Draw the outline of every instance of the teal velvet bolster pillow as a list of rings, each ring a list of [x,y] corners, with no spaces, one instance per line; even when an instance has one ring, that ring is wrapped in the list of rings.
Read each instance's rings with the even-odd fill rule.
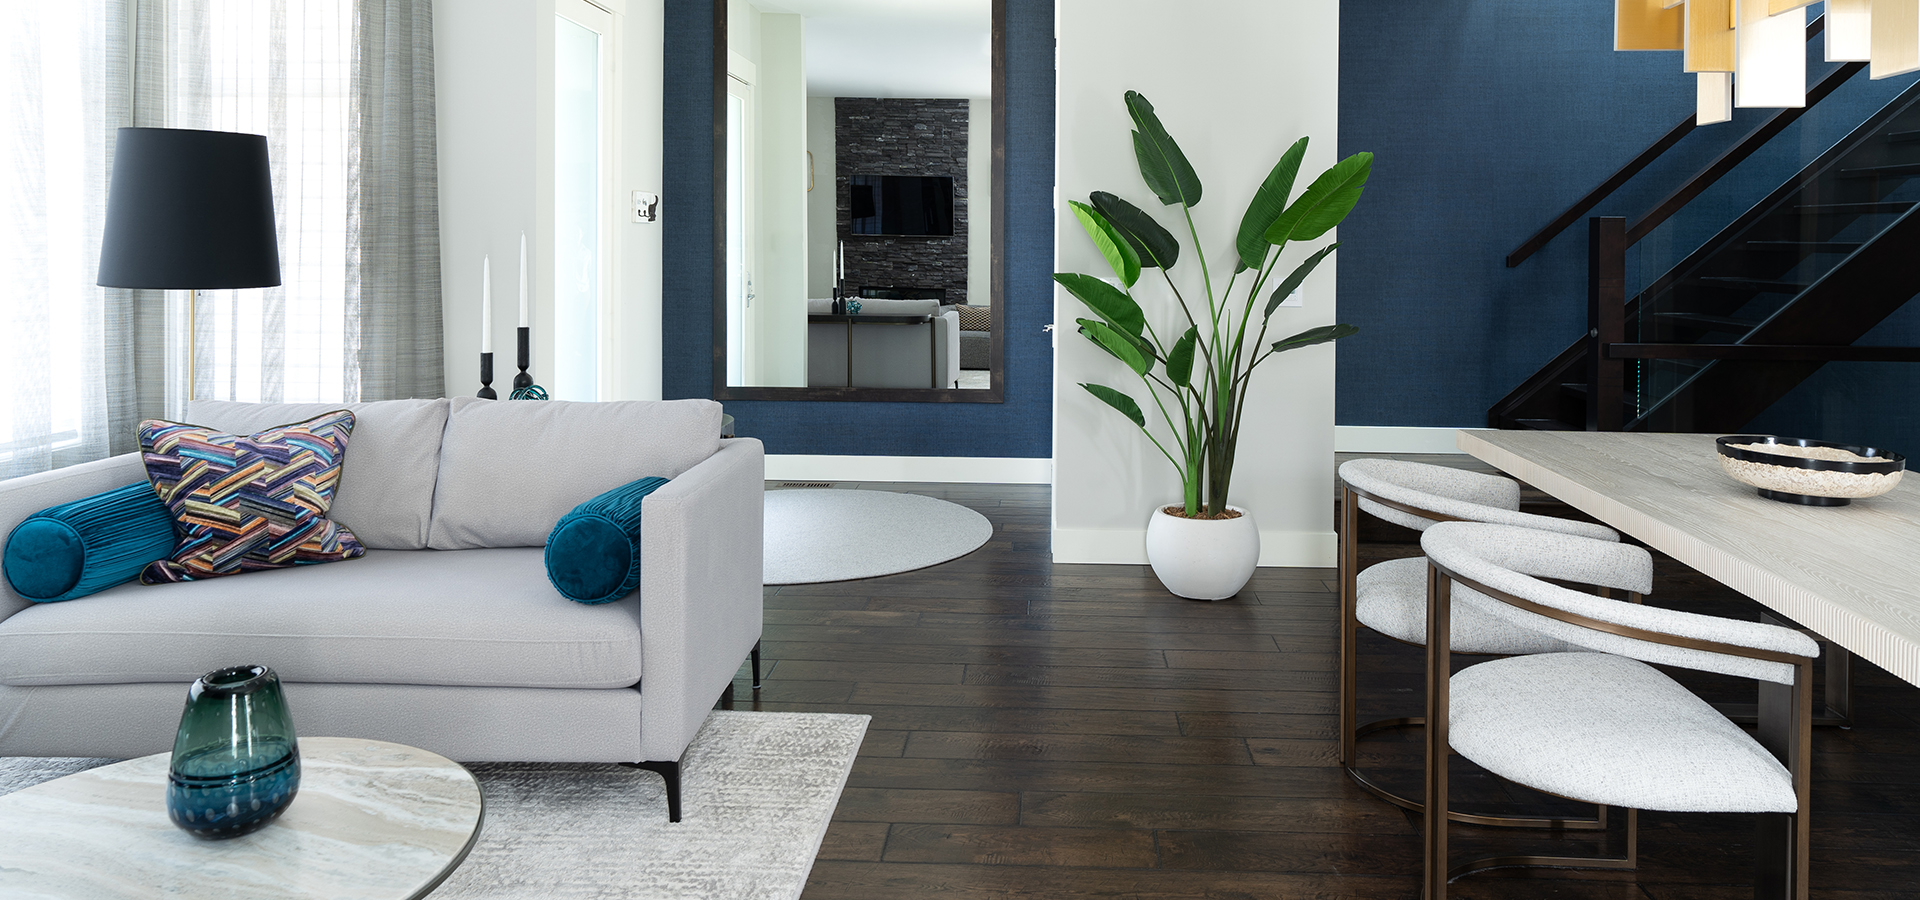
[[[662,477],[648,477],[623,485],[580,504],[559,520],[546,543],[545,562],[550,581],[560,594],[580,603],[599,604],[618,600],[638,587],[641,577],[641,519],[643,499],[669,480]]]
[[[172,555],[177,540],[172,517],[149,483],[141,482],[43,510],[24,520],[9,536],[4,551],[4,570],[12,589],[23,597],[38,602],[64,601],[89,595],[137,577],[148,564]]]

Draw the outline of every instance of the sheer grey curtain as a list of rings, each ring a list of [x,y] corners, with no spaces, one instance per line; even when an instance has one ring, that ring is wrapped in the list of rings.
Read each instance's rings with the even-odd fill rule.
[[[0,85],[15,131],[0,150],[7,216],[0,220],[0,326],[0,372],[12,389],[0,403],[0,478],[132,450],[135,424],[144,417],[181,415],[187,397],[247,400],[349,402],[442,394],[431,0],[85,0],[76,3],[22,4],[0,65]],[[182,292],[108,290],[93,286],[115,127],[126,124],[255,132],[268,136],[285,285],[275,289],[200,293],[190,307]]]

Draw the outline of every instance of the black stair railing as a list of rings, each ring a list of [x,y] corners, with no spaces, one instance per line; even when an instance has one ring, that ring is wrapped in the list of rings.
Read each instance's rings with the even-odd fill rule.
[[[1635,298],[1626,297],[1625,253],[1866,66],[1850,62],[1834,68],[1808,89],[1806,106],[1775,112],[1630,224],[1623,217],[1589,217],[1588,334],[1490,411],[1490,424],[1500,428],[1514,425],[1503,413],[1531,400],[1537,409],[1539,391],[1563,388],[1583,401],[1585,415],[1560,413],[1559,421],[1519,418],[1525,426],[1622,430],[1642,408],[1625,397],[1628,364],[1644,366],[1658,360],[1766,362],[1775,366],[1775,382],[1790,387],[1829,360],[1920,361],[1920,348],[1851,346],[1845,334],[1833,329],[1790,343],[1801,332],[1706,312],[1659,312],[1666,321],[1701,330],[1698,340],[1715,331],[1740,334],[1732,344],[1628,340],[1629,321],[1638,323],[1656,297],[1670,301],[1681,280],[1691,275],[1690,289],[1734,297],[1776,294],[1793,297],[1811,285],[1774,277],[1702,275],[1696,257],[1709,252],[1706,246]],[[1522,263],[1679,142],[1695,127],[1689,116],[1506,257],[1509,268]],[[1848,254],[1863,246],[1856,242],[1810,239],[1748,240],[1739,245],[1742,253],[1782,254],[1771,268],[1789,270],[1812,254]],[[1811,190],[1805,172],[1817,170],[1820,160],[1743,218],[1749,230],[1764,207],[1772,211],[1787,194]],[[1872,201],[1832,205],[1851,215],[1910,211],[1915,204],[1882,204],[1877,192]],[[1920,217],[1894,223],[1903,234],[1920,227]],[[1825,22],[1821,16],[1807,26],[1808,39],[1819,35]],[[1876,178],[1902,167],[1881,165],[1866,173]],[[1660,424],[1640,415],[1633,425],[1642,428]],[[1751,389],[1745,405],[1766,401]],[[1858,276],[1861,266],[1830,274]],[[1884,136],[1891,143],[1906,139],[1897,134]],[[1879,119],[1888,122],[1893,114],[1883,110]],[[1741,236],[1731,225],[1723,235]],[[1562,385],[1570,375],[1577,383]]]

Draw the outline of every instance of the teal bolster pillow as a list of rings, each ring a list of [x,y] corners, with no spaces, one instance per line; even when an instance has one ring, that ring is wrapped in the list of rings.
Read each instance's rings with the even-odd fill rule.
[[[560,594],[580,603],[599,604],[618,600],[638,587],[641,577],[641,527],[643,498],[669,481],[662,477],[648,477],[626,484],[583,502],[559,520],[546,542],[545,561],[550,581]]]
[[[150,484],[141,482],[40,511],[19,524],[7,538],[3,564],[7,580],[17,594],[36,602],[64,601],[92,594],[137,577],[148,564],[172,555],[177,540],[172,517]]]

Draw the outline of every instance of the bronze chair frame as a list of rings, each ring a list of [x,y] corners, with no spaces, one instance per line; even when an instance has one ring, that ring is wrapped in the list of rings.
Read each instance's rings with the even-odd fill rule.
[[[1341,612],[1339,694],[1340,761],[1350,778],[1370,793],[1401,808],[1417,813],[1424,811],[1424,803],[1398,794],[1370,777],[1356,765],[1358,739],[1390,728],[1424,726],[1428,720],[1421,716],[1385,718],[1358,724],[1357,705],[1358,636],[1357,599],[1359,497],[1434,522],[1466,520],[1380,497],[1342,482],[1339,561]],[[1545,828],[1582,831],[1605,831],[1609,827],[1607,806],[1597,804],[1594,817],[1498,816],[1449,810],[1448,819],[1467,824],[1515,828]],[[1629,856],[1633,856],[1632,839],[1634,821],[1629,818]],[[1632,602],[1641,602],[1639,593],[1628,595]],[[1385,635],[1408,646],[1420,646]]]
[[[1758,742],[1787,766],[1795,790],[1797,812],[1761,814],[1757,833],[1756,900],[1807,900],[1809,895],[1811,730],[1813,721],[1812,658],[1651,631],[1599,620],[1543,605],[1481,584],[1428,559],[1427,714],[1427,745],[1423,887],[1426,900],[1445,900],[1450,880],[1472,872],[1503,866],[1554,866],[1588,868],[1633,868],[1637,862],[1637,810],[1627,810],[1628,851],[1624,857],[1606,858],[1523,856],[1489,857],[1448,865],[1448,788],[1451,590],[1454,582],[1513,607],[1585,628],[1657,644],[1794,665],[1793,685],[1759,680]]]

